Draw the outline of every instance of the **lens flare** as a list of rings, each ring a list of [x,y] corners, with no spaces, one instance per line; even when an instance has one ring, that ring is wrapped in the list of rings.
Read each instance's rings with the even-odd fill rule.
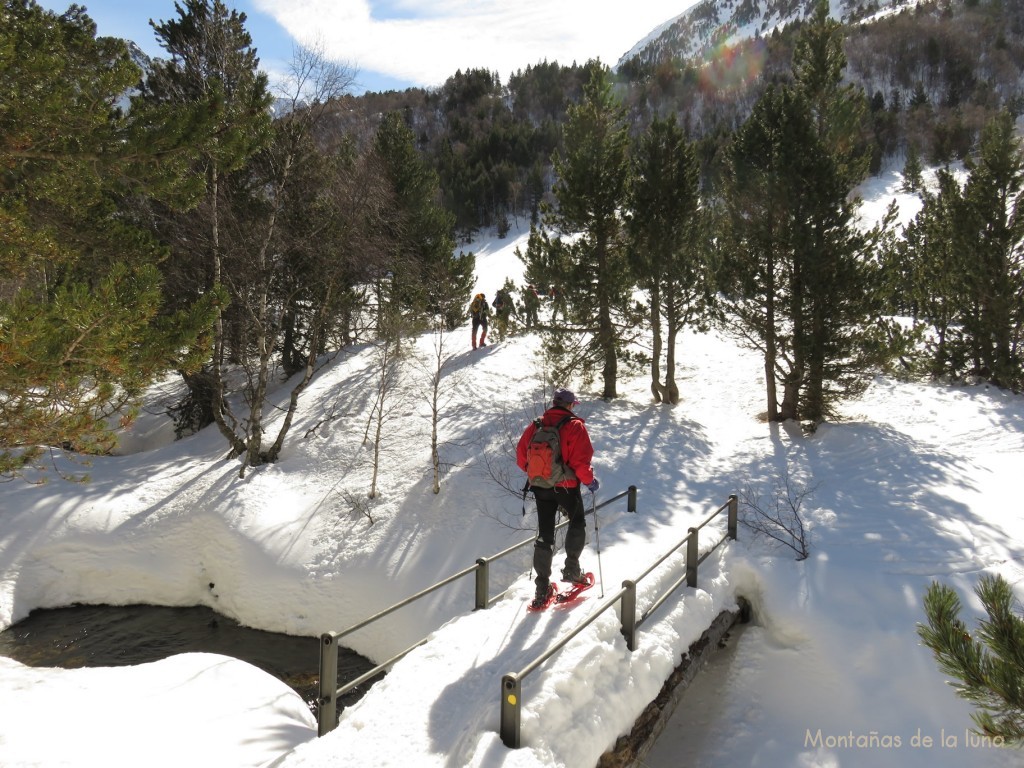
[[[727,42],[731,36],[731,31],[723,28],[713,37],[719,41],[708,49],[704,56],[705,62],[700,71],[700,87],[704,92],[719,91],[727,91],[738,88],[756,79],[762,74],[767,56],[767,46],[763,38],[750,38],[731,44]]]

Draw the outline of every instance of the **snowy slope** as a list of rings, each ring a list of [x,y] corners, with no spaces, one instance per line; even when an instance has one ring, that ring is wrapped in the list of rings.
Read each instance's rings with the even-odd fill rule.
[[[588,766],[626,730],[692,640],[740,593],[753,601],[758,622],[736,656],[736,671],[693,716],[701,727],[687,742],[687,766],[994,766],[1019,764],[1019,754],[966,744],[928,750],[910,745],[914,732],[963,734],[970,717],[916,638],[921,595],[933,577],[954,585],[976,615],[971,589],[982,573],[1003,573],[1020,591],[1024,551],[1019,466],[1024,449],[1024,399],[998,390],[877,380],[841,423],[826,425],[813,437],[757,420],[764,398],[760,360],[715,333],[685,335],[680,342],[682,403],[674,408],[651,405],[645,375],[622,379],[619,399],[603,403],[582,383],[574,381],[597,451],[595,466],[604,499],[635,483],[640,489],[638,514],[613,505],[601,515],[601,572],[609,589],[636,575],[732,493],[749,487],[770,493],[785,473],[815,491],[805,501],[812,556],[804,562],[741,529],[740,540],[702,564],[700,587],[663,606],[641,630],[637,652],[626,651],[614,612],[605,615],[525,682],[522,750],[507,750],[498,737],[500,675],[519,670],[590,608],[532,616],[524,612],[531,589],[528,548],[492,568],[492,595],[511,585],[509,596],[474,614],[470,578],[351,636],[355,650],[381,660],[430,634],[430,641],[399,663],[321,740],[299,697],[256,668],[195,653],[163,664],[108,670],[33,670],[3,660],[1,670],[0,733],[0,765],[169,765],[363,765]],[[373,349],[348,349],[328,364],[303,397],[300,417],[280,463],[253,471],[242,481],[214,430],[172,444],[151,415],[139,423],[131,454],[93,459],[88,483],[7,484],[0,496],[0,626],[6,627],[34,608],[80,602],[202,604],[256,627],[311,636],[339,629],[531,535],[534,519],[501,484],[519,486],[510,443],[550,396],[531,335],[473,353],[466,328],[453,335],[441,440],[446,471],[440,495],[431,494],[425,373],[411,366],[393,403],[377,499],[369,501],[369,450],[362,442],[374,377]],[[514,251],[524,235],[477,245],[479,288],[491,295],[506,275],[521,275]],[[74,759],[53,737],[53,700],[90,701],[74,710]],[[125,689],[151,690],[160,717],[135,717],[124,711]],[[844,747],[836,736],[873,732],[901,737],[899,748]],[[865,218],[877,216],[899,181],[892,176],[865,190]],[[659,571],[642,586],[641,601],[675,576]],[[593,529],[583,565],[597,572]],[[211,701],[226,726],[209,728]],[[429,359],[433,339],[418,343],[419,358]]]

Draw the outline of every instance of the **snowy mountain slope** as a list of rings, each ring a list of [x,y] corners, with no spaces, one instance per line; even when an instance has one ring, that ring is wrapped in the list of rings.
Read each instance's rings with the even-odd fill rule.
[[[649,64],[671,57],[682,59],[700,58],[715,47],[733,45],[740,40],[769,35],[775,29],[797,20],[809,18],[818,0],[702,0],[681,15],[659,27],[620,58],[617,67],[633,59]],[[915,5],[917,0],[883,0],[879,2],[868,2],[864,0],[830,0],[830,14],[833,18],[850,21],[883,10],[894,10]]]

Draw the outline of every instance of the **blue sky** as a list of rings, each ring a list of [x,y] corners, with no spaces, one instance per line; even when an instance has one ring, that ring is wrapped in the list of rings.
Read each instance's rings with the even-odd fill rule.
[[[438,86],[459,69],[486,68],[497,72],[504,83],[513,72],[545,60],[567,64],[599,58],[610,66],[652,30],[682,13],[697,0],[642,0],[632,3],[604,0],[450,0],[227,0],[227,5],[246,14],[248,28],[264,68],[274,82],[285,76],[295,44],[319,48],[329,58],[358,71],[356,91]],[[148,20],[164,21],[177,17],[173,0],[80,0],[97,24],[99,34],[132,39],[151,56],[161,55]],[[63,13],[70,3],[42,0],[41,6]]]

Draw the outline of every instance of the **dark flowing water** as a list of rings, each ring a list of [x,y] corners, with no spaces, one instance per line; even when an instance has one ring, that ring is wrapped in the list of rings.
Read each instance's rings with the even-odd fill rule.
[[[71,668],[133,665],[155,661],[184,652],[209,652],[229,656],[249,662],[281,680],[298,692],[314,712],[319,689],[319,638],[293,636],[248,628],[205,607],[172,608],[145,605],[119,606],[78,605],[64,608],[35,610],[23,620],[0,633],[0,653],[28,666]],[[375,667],[368,659],[342,647],[339,654],[339,686]],[[358,687],[339,700],[339,710],[357,701],[379,677]]]

